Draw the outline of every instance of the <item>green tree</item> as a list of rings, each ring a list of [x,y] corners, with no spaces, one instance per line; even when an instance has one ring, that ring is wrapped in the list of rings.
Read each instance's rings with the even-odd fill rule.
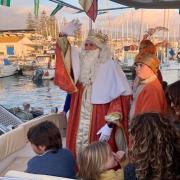
[[[29,12],[27,16],[26,23],[26,28],[29,29],[35,29],[35,24],[34,19],[32,13]]]
[[[48,33],[48,29],[47,25],[48,21],[48,17],[46,12],[47,11],[43,10],[40,15],[39,24],[40,34],[41,34],[45,37],[47,38],[49,34]]]
[[[50,16],[48,20],[47,26],[48,28],[49,36],[53,37],[51,38],[56,38],[56,37],[58,33],[58,29],[57,22],[55,16]]]
[[[55,16],[47,16],[47,14],[45,10],[43,10],[40,14],[39,18],[38,16],[34,16],[30,13],[28,13],[26,21],[26,28],[29,29],[35,29],[35,32],[38,34],[42,35],[47,39],[49,37],[56,39],[56,38],[59,33],[57,22]]]
[[[40,17],[36,16],[34,18],[35,25],[35,29],[36,33],[40,34],[40,29],[39,22],[39,18]]]

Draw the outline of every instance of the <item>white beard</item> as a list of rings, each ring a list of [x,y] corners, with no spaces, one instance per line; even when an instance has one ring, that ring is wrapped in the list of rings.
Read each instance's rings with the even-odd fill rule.
[[[95,50],[82,50],[80,54],[80,76],[79,81],[84,85],[88,85],[93,83],[96,75],[97,68],[99,63],[98,61],[99,53],[100,53],[99,49]]]

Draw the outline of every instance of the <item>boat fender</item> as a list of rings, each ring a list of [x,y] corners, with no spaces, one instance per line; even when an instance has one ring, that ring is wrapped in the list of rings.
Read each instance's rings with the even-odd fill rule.
[[[44,76],[49,76],[49,72],[47,70],[44,74]]]

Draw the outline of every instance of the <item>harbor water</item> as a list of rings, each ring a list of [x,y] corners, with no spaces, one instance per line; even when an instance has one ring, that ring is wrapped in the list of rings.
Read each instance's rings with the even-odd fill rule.
[[[62,111],[66,94],[66,93],[54,85],[53,81],[48,80],[44,80],[40,87],[38,86],[32,82],[32,78],[31,77],[21,76],[9,76],[11,77],[0,78],[0,105],[1,105],[9,109],[9,108],[18,107],[22,108],[23,107],[23,103],[30,103],[31,107],[38,108],[43,108],[44,112],[44,114],[48,114],[51,110],[52,108],[57,107],[59,112]]]

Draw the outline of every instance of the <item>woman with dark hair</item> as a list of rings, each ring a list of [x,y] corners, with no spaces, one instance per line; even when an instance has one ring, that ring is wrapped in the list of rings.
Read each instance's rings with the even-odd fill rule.
[[[166,90],[167,95],[169,108],[173,111],[173,115],[174,113],[176,117],[176,119],[180,120],[180,92],[179,94],[180,86],[180,80],[177,81],[171,84],[167,87],[167,92]]]
[[[61,135],[59,130],[56,126],[56,125],[49,121],[45,121],[38,124],[30,128],[27,134],[27,137],[31,144],[33,151],[38,155],[29,160],[29,161],[27,165],[27,169],[26,172],[31,173],[37,174],[41,174],[55,176],[71,178],[75,178],[76,163],[72,154],[68,149],[64,148],[62,148],[62,144]]]
[[[135,116],[132,121],[131,126],[132,145],[130,152],[130,158],[133,165],[134,163],[136,177],[140,180],[143,179],[155,180],[156,179],[161,180],[159,179],[164,179],[169,180],[176,179],[175,170],[174,163],[175,165],[174,151],[175,131],[170,122],[170,121],[163,116],[159,113],[146,113]]]
[[[173,125],[176,131],[175,149],[176,167],[176,172],[178,175],[179,180],[180,178],[180,92],[179,94],[180,86],[180,80],[177,81],[171,84],[167,87],[166,96],[167,94],[168,104],[170,112],[171,119],[173,119]]]

